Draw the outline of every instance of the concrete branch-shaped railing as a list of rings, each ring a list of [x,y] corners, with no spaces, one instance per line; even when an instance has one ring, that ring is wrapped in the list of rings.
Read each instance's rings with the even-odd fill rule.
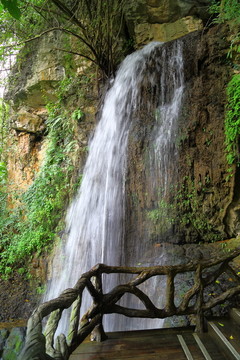
[[[34,312],[29,320],[25,346],[18,360],[49,360],[53,359],[62,360],[67,360],[72,352],[79,346],[91,332],[94,340],[100,341],[105,338],[102,322],[102,318],[104,314],[118,313],[129,317],[148,318],[166,318],[175,315],[187,315],[192,314],[196,316],[196,331],[203,331],[203,316],[205,311],[240,293],[240,278],[239,273],[230,262],[240,255],[240,248],[232,252],[220,257],[182,265],[168,266],[136,267],[120,267],[98,264],[89,271],[82,275],[74,287],[66,290],[57,298],[40,305]],[[147,294],[137,287],[150,278],[164,274],[166,278],[166,300],[164,308],[160,309],[155,306]],[[102,274],[114,274],[130,274],[135,275],[132,280],[122,285],[118,285],[109,292],[103,295],[102,286]],[[174,305],[176,298],[174,281],[177,274],[188,273],[193,274],[193,285],[183,296],[178,306]],[[218,279],[223,273],[227,273],[233,281],[229,282],[229,287],[219,294],[211,298],[204,296],[204,290]],[[72,306],[67,337],[62,334],[53,339],[63,310],[68,308]],[[132,309],[116,304],[126,293],[134,294],[144,305],[146,309]],[[88,290],[93,300],[91,307],[80,319],[80,312],[82,297],[84,288]],[[42,329],[42,320],[49,315],[43,334]]]

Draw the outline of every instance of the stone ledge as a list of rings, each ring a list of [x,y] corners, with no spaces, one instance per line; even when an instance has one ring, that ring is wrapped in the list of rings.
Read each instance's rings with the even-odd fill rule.
[[[164,42],[176,39],[194,31],[201,30],[203,26],[202,20],[196,18],[192,16],[187,16],[172,23],[156,24],[143,23],[136,25],[135,30],[136,41],[137,47],[141,47],[152,41],[157,41]]]

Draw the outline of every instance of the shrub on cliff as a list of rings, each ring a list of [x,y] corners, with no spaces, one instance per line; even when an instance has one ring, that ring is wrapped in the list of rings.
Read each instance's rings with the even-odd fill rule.
[[[2,8],[0,12],[1,30],[0,41],[4,45],[1,49],[3,56],[11,48],[34,40],[42,36],[48,32],[59,31],[66,33],[77,42],[76,49],[61,49],[86,58],[97,64],[104,74],[108,76],[113,73],[124,55],[123,49],[127,49],[127,42],[123,40],[127,32],[124,17],[124,5],[126,0],[109,0],[105,1],[93,0],[80,0],[76,1],[70,0],[66,2],[59,0],[51,0],[47,2],[42,0],[20,1],[15,0],[10,2],[5,0],[1,0],[6,9],[11,13],[12,17]],[[10,38],[11,40],[11,46],[5,45]]]

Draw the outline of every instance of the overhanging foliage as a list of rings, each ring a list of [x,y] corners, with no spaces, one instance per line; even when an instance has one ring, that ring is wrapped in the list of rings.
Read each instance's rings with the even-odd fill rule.
[[[92,0],[80,0],[76,1],[70,0],[66,2],[58,0],[52,0],[48,1],[44,0],[24,0],[17,6],[16,0],[13,0],[12,6],[7,6],[12,18],[7,11],[0,12],[1,30],[0,42],[4,45],[0,48],[5,57],[11,49],[15,47],[38,38],[48,32],[53,31],[59,31],[64,32],[77,41],[77,50],[73,52],[78,55],[86,58],[97,64],[104,74],[108,76],[114,72],[118,63],[124,54],[123,48],[127,49],[123,43],[123,34],[125,26],[124,13],[125,0],[108,0],[104,1]],[[11,45],[5,45],[11,39]],[[72,52],[72,49],[67,50]]]

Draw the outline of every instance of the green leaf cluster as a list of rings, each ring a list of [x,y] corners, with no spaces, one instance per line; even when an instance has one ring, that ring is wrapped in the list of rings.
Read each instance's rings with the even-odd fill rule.
[[[148,211],[147,216],[150,219],[154,226],[155,235],[159,234],[163,234],[175,227],[179,229],[185,234],[190,233],[201,242],[213,242],[220,239],[219,233],[215,230],[213,225],[209,222],[209,215],[207,211],[203,211],[203,204],[205,195],[208,191],[211,185],[209,179],[205,179],[205,186],[202,184],[198,184],[198,190],[193,181],[188,177],[184,177],[183,183],[172,187],[168,199],[164,199],[164,197],[159,200],[156,208]],[[161,192],[159,194],[161,198]]]
[[[3,149],[5,146],[6,139],[6,135],[8,130],[7,121],[6,121],[7,119],[9,108],[0,98],[0,160],[5,160],[3,157]]]
[[[6,162],[5,164],[2,160],[0,163],[0,183],[1,185],[6,181],[7,177],[7,171]]]
[[[227,57],[231,61],[231,65],[234,70],[238,72],[233,75],[226,88],[227,96],[227,104],[225,110],[225,135],[226,153],[228,164],[235,164],[240,165],[239,151],[240,118],[240,76],[239,72],[240,64],[239,66],[240,54],[240,36],[239,32],[240,18],[240,4],[239,0],[220,0],[222,1],[213,0],[210,9],[210,13],[215,14],[216,17],[214,21],[217,23],[221,23],[228,22],[231,27],[231,42]],[[227,180],[232,174],[232,168],[228,169],[229,174]]]
[[[226,107],[225,124],[225,135],[226,139],[225,139],[227,155],[227,160],[229,164],[235,163],[238,165],[240,164],[239,151],[239,147],[240,123],[240,74],[235,74],[232,78],[227,87],[227,96],[228,102]]]
[[[11,16],[18,20],[20,19],[21,13],[20,9],[18,5],[18,1],[16,0],[0,0],[1,1],[0,8],[0,13],[4,9],[8,10]],[[1,5],[2,3],[2,7]]]
[[[223,23],[227,21],[231,21],[234,25],[240,24],[240,4],[239,0],[221,0],[223,1],[217,0],[213,0],[210,5],[209,10],[210,13],[215,15],[216,16],[214,20],[215,23]]]
[[[214,228],[209,219],[211,215],[207,209],[203,209],[204,204],[205,194],[208,193],[211,184],[209,179],[205,179],[205,185],[199,182],[197,188],[195,184],[189,177],[185,177],[184,182],[178,190],[175,196],[177,218],[182,229],[189,228],[190,232],[194,231],[197,236],[199,241],[208,242],[214,242],[220,240],[220,235]]]

